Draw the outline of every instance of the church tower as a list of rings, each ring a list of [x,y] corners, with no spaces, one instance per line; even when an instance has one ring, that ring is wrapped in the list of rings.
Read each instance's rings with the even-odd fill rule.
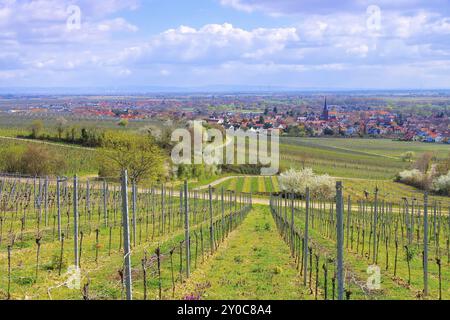
[[[325,102],[323,112],[321,118],[321,120],[325,121],[329,121],[329,109],[327,103],[327,99],[325,96]]]

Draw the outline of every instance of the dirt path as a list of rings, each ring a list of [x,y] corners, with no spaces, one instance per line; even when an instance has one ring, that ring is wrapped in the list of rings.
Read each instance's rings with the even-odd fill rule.
[[[215,256],[202,267],[196,270],[186,284],[177,289],[177,295],[180,299],[190,295],[200,295],[201,299],[219,299],[223,300],[242,299],[246,300],[251,299],[259,300],[274,299],[302,300],[311,298],[299,284],[299,279],[295,262],[291,257],[288,248],[279,236],[274,222],[267,207],[256,207],[249,215],[240,227],[230,235],[229,239],[224,243]]]

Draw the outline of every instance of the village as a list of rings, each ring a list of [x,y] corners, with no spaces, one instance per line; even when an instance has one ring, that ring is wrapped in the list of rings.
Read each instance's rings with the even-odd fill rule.
[[[404,115],[383,110],[357,111],[337,111],[329,108],[326,100],[322,113],[312,112],[297,116],[293,112],[281,113],[276,108],[270,111],[266,110],[263,114],[242,115],[230,113],[210,118],[206,121],[221,125],[227,129],[241,129],[254,131],[280,129],[286,136],[311,137],[339,136],[344,137],[372,137],[396,139],[404,141],[419,141],[429,143],[450,143],[450,118],[443,113],[436,114],[431,117],[410,116],[406,118]]]
[[[255,131],[279,129],[284,136],[299,137],[363,137],[395,139],[405,141],[419,141],[427,143],[450,143],[450,119],[446,107],[439,106],[427,115],[410,112],[401,108],[391,109],[382,104],[374,105],[371,99],[358,99],[342,102],[338,98],[332,105],[326,97],[302,97],[301,104],[290,96],[281,96],[272,100],[262,95],[242,96],[225,95],[209,96],[189,96],[171,95],[162,97],[140,98],[128,98],[102,97],[93,99],[89,97],[73,97],[55,101],[46,97],[46,101],[35,100],[30,104],[19,106],[13,103],[5,105],[0,110],[4,115],[28,116],[34,118],[65,117],[98,120],[106,119],[110,120],[145,121],[153,119],[173,121],[182,120],[203,120],[210,125],[235,130],[241,129]]]

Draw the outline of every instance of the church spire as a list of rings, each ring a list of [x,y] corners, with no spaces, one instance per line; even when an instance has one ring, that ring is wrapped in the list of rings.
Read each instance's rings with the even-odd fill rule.
[[[325,97],[325,100],[323,112],[321,118],[321,120],[328,121],[329,119],[329,109],[327,103],[327,97]]]

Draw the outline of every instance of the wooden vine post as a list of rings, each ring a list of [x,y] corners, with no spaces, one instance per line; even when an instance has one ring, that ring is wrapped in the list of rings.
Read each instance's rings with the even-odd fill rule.
[[[423,229],[424,227],[423,244],[424,242],[423,260],[423,264],[424,284],[424,291],[423,293],[425,297],[428,295],[428,242],[429,238],[428,233],[429,228],[428,223],[428,195],[429,194],[425,193],[424,198],[424,213],[423,211],[424,222]]]
[[[309,227],[309,216],[310,196],[310,189],[306,187],[306,199],[305,220],[305,229],[304,233],[303,260],[304,258],[303,265],[303,283],[305,287],[307,283],[307,278],[308,258],[308,241],[309,233],[308,235]]]
[[[344,244],[344,218],[343,197],[342,182],[337,182],[336,187],[336,210],[337,218],[336,222],[337,232],[337,270],[338,292],[338,300],[344,300],[344,269],[343,260],[344,250],[343,252]]]
[[[78,236],[79,232],[78,227],[78,177],[76,176],[74,177],[73,186],[73,199],[74,221],[74,264],[77,269],[79,268],[79,257],[78,240]]]
[[[122,172],[122,200],[123,232],[124,254],[124,281],[126,292],[126,300],[132,300],[132,290],[131,267],[130,239],[129,228],[129,222],[128,199],[128,175],[126,170]]]
[[[185,224],[185,234],[186,256],[186,277],[189,278],[190,274],[190,236],[189,215],[189,202],[188,185],[187,181],[185,181],[184,186],[184,202]]]

